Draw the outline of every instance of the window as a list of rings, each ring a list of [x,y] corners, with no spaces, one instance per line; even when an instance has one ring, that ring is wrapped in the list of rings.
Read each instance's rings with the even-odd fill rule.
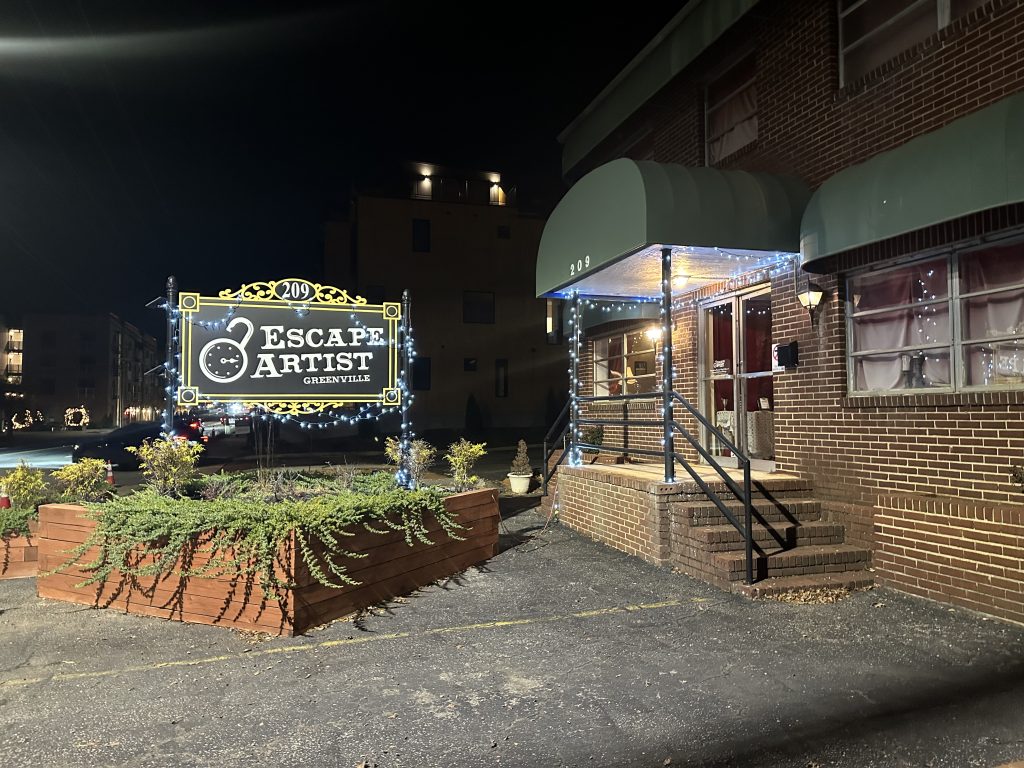
[[[594,395],[615,395],[653,392],[657,390],[657,383],[655,367],[656,351],[656,342],[641,329],[635,329],[627,332],[594,340]]]
[[[476,372],[478,368],[478,358],[464,358],[464,372]]]
[[[946,255],[851,277],[848,282],[848,317],[849,387],[852,393],[1024,387],[1024,241]]]
[[[508,359],[495,359],[495,396],[499,398],[504,398],[508,396],[508,367]]]
[[[413,360],[412,369],[412,388],[415,390],[430,390],[431,386],[431,358],[427,357],[418,357]]]
[[[431,250],[431,224],[429,219],[414,219],[412,221],[412,248],[413,252],[422,253],[429,253]]]
[[[857,80],[947,25],[953,20],[983,5],[986,0],[839,0],[840,56],[840,85]]]
[[[495,323],[494,292],[472,291],[463,291],[463,323],[490,324]]]
[[[708,85],[706,95],[706,164],[713,165],[756,140],[758,132],[755,56],[751,54]]]
[[[564,308],[564,304],[561,300],[555,299],[547,299],[546,304],[546,340],[549,345],[557,345],[563,343]]]

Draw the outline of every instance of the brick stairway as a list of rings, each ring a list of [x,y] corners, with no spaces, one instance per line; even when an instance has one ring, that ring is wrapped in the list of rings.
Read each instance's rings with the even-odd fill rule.
[[[860,588],[872,585],[869,550],[844,543],[845,530],[842,525],[821,520],[821,504],[814,499],[808,485],[796,477],[763,477],[753,483],[754,585],[744,585],[745,571],[744,542],[741,533],[732,526],[713,502],[693,484],[671,508],[671,542],[672,562],[681,571],[724,588],[752,596],[760,596],[816,587]],[[743,507],[719,480],[710,484],[742,524]]]

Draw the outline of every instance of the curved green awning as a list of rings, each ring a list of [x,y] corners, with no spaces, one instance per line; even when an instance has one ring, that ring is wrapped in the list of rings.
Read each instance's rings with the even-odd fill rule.
[[[1019,93],[832,176],[814,193],[801,222],[801,256],[803,267],[811,272],[827,270],[821,260],[840,252],[990,208],[1024,201],[1024,93]]]
[[[811,192],[799,179],[768,174],[685,167],[679,165],[619,159],[598,168],[579,180],[568,192],[549,217],[540,242],[537,265],[537,296],[550,295],[609,265],[646,248],[661,245],[795,253],[798,248],[799,221]]]

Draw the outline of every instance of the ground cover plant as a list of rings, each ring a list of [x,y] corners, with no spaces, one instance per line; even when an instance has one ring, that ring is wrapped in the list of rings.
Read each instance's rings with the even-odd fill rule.
[[[140,451],[150,484],[135,493],[101,502],[86,502],[87,515],[97,527],[55,572],[74,567],[90,574],[80,587],[103,581],[115,571],[130,578],[153,577],[176,572],[187,577],[238,577],[258,583],[265,593],[281,601],[290,584],[274,566],[282,547],[293,539],[314,579],[325,586],[338,588],[357,583],[347,574],[347,562],[366,555],[345,550],[345,540],[361,529],[380,534],[400,531],[408,544],[433,542],[426,536],[434,519],[447,537],[459,539],[462,528],[445,508],[443,490],[436,487],[400,489],[391,473],[356,474],[343,468],[311,472],[271,469],[203,477],[192,472],[198,453],[186,454],[172,447],[144,446]]]

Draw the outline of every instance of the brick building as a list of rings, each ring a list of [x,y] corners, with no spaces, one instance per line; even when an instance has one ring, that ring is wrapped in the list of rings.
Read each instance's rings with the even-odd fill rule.
[[[538,296],[579,297],[580,343],[577,388],[580,438],[593,418],[606,420],[602,463],[627,453],[633,461],[657,462],[665,436],[662,358],[670,351],[672,386],[708,424],[676,401],[669,412],[700,448],[672,430],[676,450],[712,490],[730,495],[715,467],[753,467],[754,568],[763,590],[819,582],[863,584],[869,562],[876,582],[1024,622],[1024,492],[1012,473],[1024,460],[1024,3],[1015,0],[924,0],[896,3],[813,0],[692,1],[562,133],[564,174],[573,186],[548,220],[538,257]],[[726,585],[741,579],[743,521],[735,528],[678,461],[660,477],[644,465],[609,466],[580,454],[559,470],[557,499],[564,521],[614,546]],[[648,393],[647,400],[587,400]]]
[[[383,178],[354,197],[347,221],[328,225],[324,272],[329,282],[353,286],[372,302],[401,300],[403,289],[410,288],[416,355],[410,379],[415,396],[415,427],[418,432],[469,433],[511,441],[543,432],[551,399],[561,406],[566,388],[565,350],[560,329],[545,327],[545,309],[557,303],[533,297],[533,267],[544,219],[517,207],[514,187],[494,172],[463,171],[428,163],[414,163],[391,180]]]

